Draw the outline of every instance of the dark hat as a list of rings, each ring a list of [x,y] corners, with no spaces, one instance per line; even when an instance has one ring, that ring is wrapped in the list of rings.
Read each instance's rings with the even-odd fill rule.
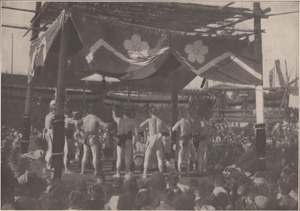
[[[133,199],[132,195],[128,194],[123,194],[125,195],[120,195],[117,203],[117,210],[132,210],[133,206]]]
[[[49,200],[51,204],[51,202],[54,203],[59,203],[63,202],[64,192],[65,191],[63,187],[59,184],[55,184],[51,189],[50,187],[49,194]]]
[[[147,182],[145,180],[141,179],[137,181],[138,189],[146,189],[147,187]]]
[[[121,178],[117,178],[113,180],[112,185],[114,188],[121,188],[123,185],[123,179]]]
[[[177,185],[177,184],[179,181],[179,175],[175,172],[170,172],[172,173],[168,174],[167,179],[168,183],[173,185]]]
[[[173,203],[173,202],[175,198],[175,194],[173,190],[168,188],[169,189],[167,189],[162,193],[161,197],[161,201],[168,203]]]
[[[222,192],[220,193],[218,193],[216,197],[216,201],[217,205],[220,209],[225,209],[229,204],[229,198],[227,194]]]
[[[138,192],[138,185],[136,179],[132,178],[131,180],[126,181],[123,185],[123,189],[126,193],[135,194]]]
[[[189,186],[192,187],[193,187],[195,188],[199,186],[199,181],[196,179],[191,179],[189,182]]]
[[[83,181],[80,181],[75,184],[75,189],[79,191],[83,192],[87,190],[87,183]]]
[[[155,189],[164,190],[166,187],[166,181],[164,176],[161,172],[157,171],[150,177],[148,185],[150,189]]]
[[[93,197],[97,199],[101,199],[104,195],[104,194],[103,190],[102,185],[98,184],[96,184],[92,186],[88,189],[88,194]]]
[[[77,190],[75,190],[71,192],[70,193],[67,198],[66,201],[67,204],[69,208],[73,209],[77,209],[81,208],[81,204],[83,200],[83,194],[79,191]]]

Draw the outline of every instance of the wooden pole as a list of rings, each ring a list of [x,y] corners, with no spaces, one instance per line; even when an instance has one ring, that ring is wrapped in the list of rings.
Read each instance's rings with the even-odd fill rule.
[[[171,119],[172,126],[177,122],[178,116],[178,91],[174,90],[173,90],[171,94],[171,113],[172,111],[171,116],[172,114]],[[176,142],[176,132],[172,132],[171,135],[171,140],[174,145]],[[177,165],[174,166],[177,168]],[[175,156],[175,153],[174,154]]]
[[[256,131],[256,144],[258,159],[258,171],[262,171],[266,170],[266,134],[264,120],[264,104],[263,91],[263,87],[264,86],[260,85],[256,87],[256,127],[255,125]],[[255,46],[254,50],[255,58],[260,65],[260,69],[262,70],[262,75],[263,73],[263,66],[262,62],[263,60],[262,49],[261,26],[261,18],[259,14],[261,13],[260,3],[254,1],[253,6],[253,10],[255,15],[254,20],[254,26]]]
[[[11,74],[13,74],[13,66],[14,58],[13,60],[14,52],[13,54],[14,46],[14,37],[12,32],[12,45],[11,58]]]
[[[35,84],[35,80],[33,77],[32,80],[27,84],[27,88],[25,105],[25,109],[23,119],[23,133],[21,147],[21,153],[27,153],[28,151],[30,137],[31,121],[31,106],[33,94],[33,92]],[[36,29],[35,28],[39,28],[40,24],[40,17],[33,22],[33,25],[34,29],[33,29],[32,33],[33,35],[36,34],[35,36],[31,38],[37,39],[38,35],[36,33]],[[36,14],[38,14],[40,12],[41,8],[41,2],[36,2]]]
[[[69,44],[70,20],[66,20],[68,21],[64,22],[61,31],[59,62],[57,80],[57,90],[55,114],[53,137],[52,161],[52,167],[50,168],[54,169],[54,178],[60,179],[62,175],[63,153],[65,135],[64,134],[64,121],[65,99],[65,71],[67,68],[68,50]],[[65,3],[63,8],[66,10],[69,4]]]

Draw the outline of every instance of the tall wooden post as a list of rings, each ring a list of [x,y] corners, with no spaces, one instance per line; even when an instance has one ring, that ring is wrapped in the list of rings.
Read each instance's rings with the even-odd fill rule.
[[[51,168],[54,169],[54,178],[58,178],[60,179],[62,175],[63,153],[65,135],[64,134],[64,121],[65,99],[65,71],[67,68],[68,50],[69,44],[70,20],[66,20],[68,21],[64,22],[61,31],[60,49],[59,58],[59,62],[57,80],[56,104],[55,113],[54,127],[53,134],[53,139],[52,160],[52,164]],[[65,3],[64,7],[66,11],[69,4]]]
[[[171,119],[172,126],[175,126],[173,125],[177,122],[178,116],[178,91],[173,90],[171,94],[171,110],[172,114]],[[172,132],[171,136],[171,140],[174,145],[176,142],[176,132]],[[177,168],[177,165],[174,166]],[[174,154],[175,156],[175,153]]]
[[[23,119],[23,133],[21,147],[21,152],[23,153],[27,153],[28,151],[29,143],[30,139],[31,121],[31,105],[33,94],[34,87],[35,85],[35,81],[33,77],[32,80],[27,84],[27,88],[25,105],[25,109]],[[40,18],[36,18],[33,24],[32,36],[31,40],[38,38],[38,36],[37,31],[40,26]],[[36,16],[41,9],[41,2],[36,2]]]
[[[256,143],[258,158],[258,171],[262,171],[266,170],[266,134],[264,120],[264,107],[263,86],[261,85],[257,86],[256,87],[256,115],[257,123],[255,127],[256,131]],[[254,3],[253,4],[253,10],[255,15],[254,20],[254,28],[255,44],[254,51],[256,60],[258,61],[260,65],[260,69],[262,70],[262,76],[263,74],[263,66],[262,62],[263,60],[262,49],[261,26],[261,19],[260,14],[261,12],[260,3],[256,2]]]

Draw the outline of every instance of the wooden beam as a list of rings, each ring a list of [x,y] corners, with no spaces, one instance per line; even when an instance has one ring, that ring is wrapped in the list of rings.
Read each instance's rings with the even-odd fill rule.
[[[219,9],[222,10],[225,8],[227,8],[235,3],[236,2],[231,2],[224,5],[225,6],[220,6]]]
[[[21,11],[35,13],[36,15],[36,11],[34,10],[25,9],[21,8],[16,8],[12,7],[2,6],[2,9],[8,9],[12,10]],[[38,11],[37,13],[39,13]]]
[[[32,29],[37,30],[42,29],[38,27],[34,27],[28,26],[30,27],[22,26],[18,26],[10,25],[2,24],[1,26],[3,27],[12,28],[26,30],[31,30]],[[48,29],[48,28],[43,29],[45,30],[41,30],[44,31]]]
[[[235,25],[236,24],[247,20],[252,18],[253,17],[249,18],[250,17],[246,18],[240,18],[240,19],[224,25],[217,27],[213,29],[208,30],[206,33],[211,33],[224,28]]]

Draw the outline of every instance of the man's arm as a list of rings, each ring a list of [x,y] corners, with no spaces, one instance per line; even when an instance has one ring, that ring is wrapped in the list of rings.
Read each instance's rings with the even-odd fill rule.
[[[75,122],[75,127],[76,131],[80,131],[80,127],[83,123],[83,119],[84,117],[83,118]]]
[[[172,128],[172,132],[176,131],[180,125],[180,121],[178,121]]]
[[[108,128],[110,124],[108,123],[103,122],[98,116],[97,119],[99,125],[107,128],[107,126]]]
[[[141,128],[145,126],[149,121],[149,119],[146,119],[145,121],[140,124],[140,126]]]
[[[112,116],[115,122],[119,125],[120,119],[122,118],[117,117],[114,110],[112,110]]]

